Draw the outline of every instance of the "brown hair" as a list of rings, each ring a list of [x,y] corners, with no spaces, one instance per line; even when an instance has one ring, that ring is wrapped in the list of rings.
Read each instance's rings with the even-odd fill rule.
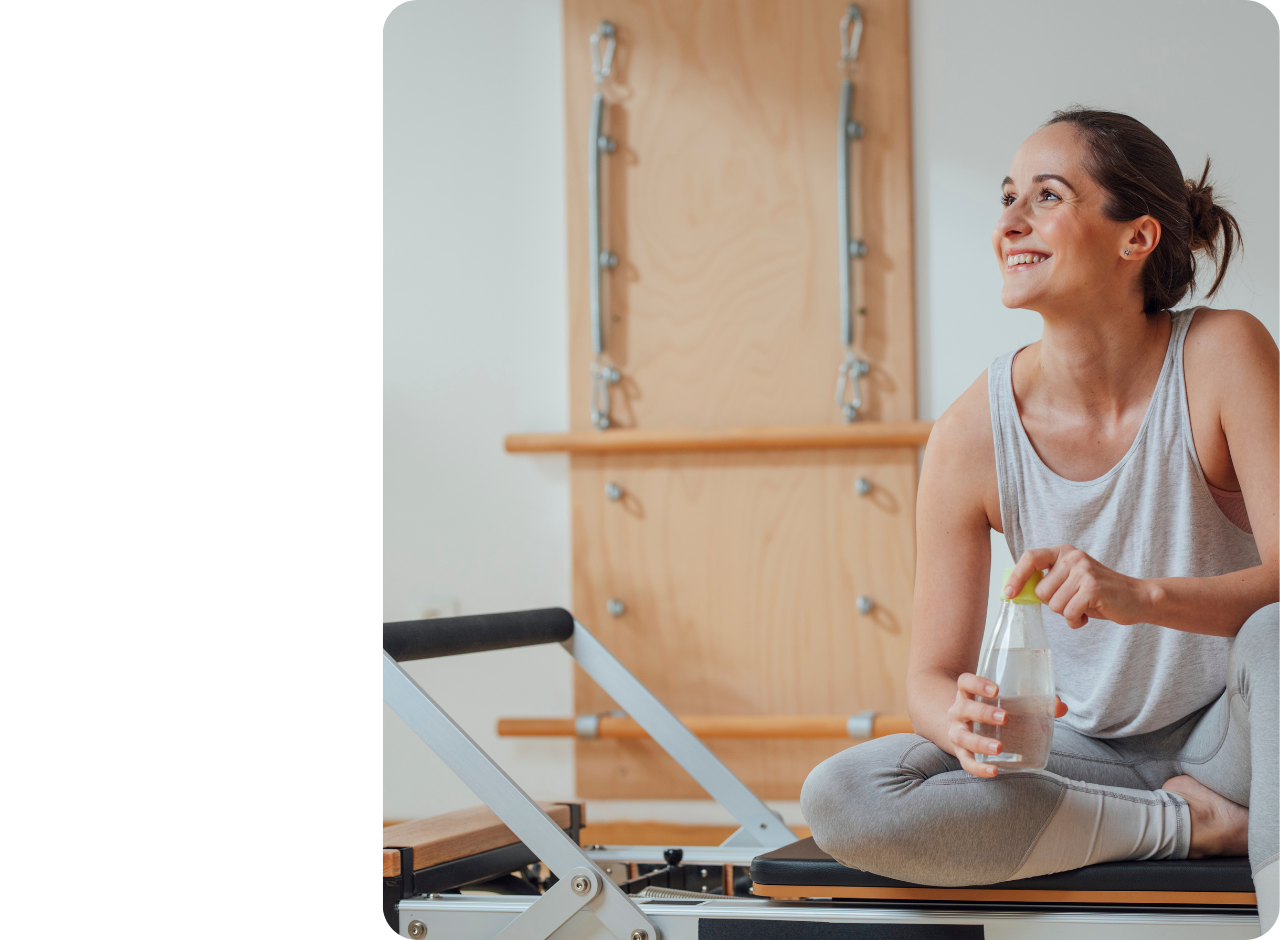
[[[1085,170],[1108,195],[1102,211],[1111,220],[1124,222],[1149,214],[1161,224],[1162,233],[1158,245],[1145,262],[1142,273],[1145,313],[1152,313],[1171,308],[1190,291],[1195,291],[1195,253],[1203,251],[1215,265],[1217,274],[1206,297],[1216,294],[1234,252],[1243,242],[1236,218],[1214,201],[1212,186],[1207,184],[1210,162],[1207,157],[1201,180],[1183,179],[1177,161],[1168,146],[1147,126],[1125,114],[1073,106],[1056,112],[1044,126],[1060,123],[1073,124],[1090,150]],[[1222,244],[1220,261],[1218,242],[1220,237]]]

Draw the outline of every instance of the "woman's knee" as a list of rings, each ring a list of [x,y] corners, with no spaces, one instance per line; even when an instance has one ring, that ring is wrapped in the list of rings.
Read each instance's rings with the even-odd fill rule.
[[[913,734],[898,734],[868,741],[837,754],[815,767],[804,783],[801,795],[801,810],[817,845],[842,864],[860,868],[867,868],[867,852],[880,844],[894,839],[893,829],[908,822],[900,806],[895,805],[904,788],[929,776],[929,771],[944,772],[950,769],[945,760],[947,755],[926,739]],[[906,759],[914,752],[929,764],[932,755],[918,752],[935,752],[942,759],[936,768],[915,766]]]
[[[1247,620],[1235,637],[1230,656],[1229,672],[1238,685],[1251,684],[1244,680],[1252,673],[1270,678],[1273,688],[1280,651],[1280,605],[1272,604],[1257,611]]]

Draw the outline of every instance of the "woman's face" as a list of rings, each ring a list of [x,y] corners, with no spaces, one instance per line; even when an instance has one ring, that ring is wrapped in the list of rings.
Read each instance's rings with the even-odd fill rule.
[[[1105,294],[1130,290],[1136,267],[1122,255],[1133,224],[1112,222],[1102,214],[1105,194],[1084,170],[1085,146],[1070,123],[1059,123],[1043,128],[1027,139],[1017,151],[1002,187],[1003,210],[991,234],[1003,279],[1001,299],[1005,307],[1040,310],[1105,299]]]

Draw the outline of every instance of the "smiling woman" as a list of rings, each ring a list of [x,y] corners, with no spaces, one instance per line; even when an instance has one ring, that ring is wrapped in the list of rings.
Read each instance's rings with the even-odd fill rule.
[[[1243,310],[1170,309],[1195,289],[1197,255],[1217,265],[1211,296],[1241,241],[1237,221],[1212,197],[1207,162],[1199,180],[1185,180],[1171,151],[1149,128],[1126,114],[1077,108],[1058,112],[1019,148],[1002,183],[1002,209],[992,234],[1005,306],[1033,310],[1043,318],[1043,340],[1001,356],[939,420],[928,445],[919,490],[909,709],[916,734],[885,737],[850,749],[818,765],[805,784],[801,803],[818,845],[845,864],[921,884],[950,885],[1018,879],[1109,861],[1249,854],[1264,930],[1277,919],[1277,646],[1280,357],[1267,329]],[[973,675],[984,627],[991,529],[1002,532],[1018,563],[1004,590],[1011,598],[1037,569],[1058,694],[1053,746],[1046,769],[1009,773],[974,757],[1000,753],[1000,742],[974,733],[973,723],[1002,726],[1006,719],[988,682]]]

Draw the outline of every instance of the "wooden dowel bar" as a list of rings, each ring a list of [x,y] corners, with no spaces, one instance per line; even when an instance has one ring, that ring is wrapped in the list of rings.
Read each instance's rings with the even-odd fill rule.
[[[684,716],[680,719],[698,738],[735,739],[791,739],[848,738],[848,716],[723,715],[719,716]],[[504,718],[499,720],[497,728],[499,736],[537,736],[576,737],[576,727],[574,718]],[[601,715],[598,720],[598,739],[640,739],[649,737],[643,728],[632,718]],[[910,720],[905,716],[878,715],[874,718],[872,737],[913,732]]]
[[[578,454],[706,452],[920,446],[927,442],[933,422],[911,421],[907,422],[869,422],[846,425],[805,425],[722,428],[622,429],[596,432],[538,433],[507,435],[504,444],[507,453],[538,453],[563,452]]]

